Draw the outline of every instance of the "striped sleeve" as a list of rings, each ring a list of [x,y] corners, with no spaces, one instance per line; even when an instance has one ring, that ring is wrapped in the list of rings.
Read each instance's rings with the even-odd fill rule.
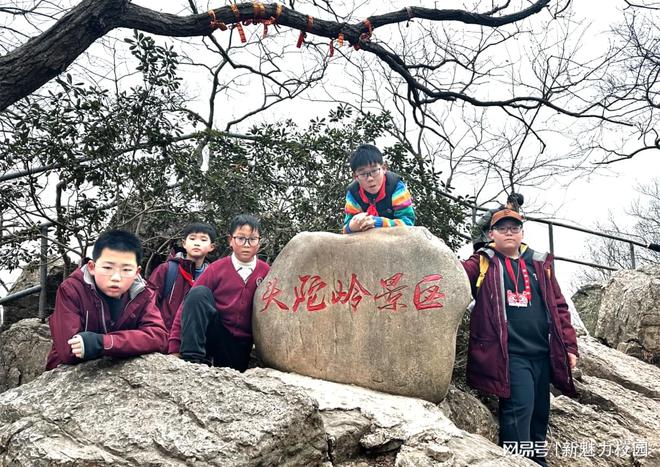
[[[405,184],[401,179],[399,181],[392,195],[392,204],[394,212],[394,219],[391,219],[383,217],[375,217],[375,227],[414,226],[416,218],[410,193]]]
[[[363,212],[361,207],[350,191],[347,191],[346,195],[345,214],[342,231],[342,233],[351,233],[349,226],[351,220],[357,213]]]

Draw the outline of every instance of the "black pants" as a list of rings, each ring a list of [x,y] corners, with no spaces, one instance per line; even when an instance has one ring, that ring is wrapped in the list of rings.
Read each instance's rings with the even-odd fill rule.
[[[184,360],[209,363],[215,366],[228,367],[244,372],[247,368],[252,347],[252,339],[240,339],[235,337],[226,329],[221,320],[221,316],[215,307],[215,302],[212,292],[207,287],[199,286],[191,289],[184,301],[182,314],[180,354]]]
[[[499,398],[500,444],[510,452],[521,454],[529,458],[538,464],[546,466],[545,457],[547,450],[546,437],[549,419],[550,403],[550,368],[549,357],[534,359],[509,354],[509,373],[511,388],[511,398]]]

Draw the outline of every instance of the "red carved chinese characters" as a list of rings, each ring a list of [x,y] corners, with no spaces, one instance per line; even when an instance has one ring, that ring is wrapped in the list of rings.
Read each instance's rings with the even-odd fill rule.
[[[414,291],[413,302],[417,310],[423,310],[443,307],[442,301],[445,297],[444,293],[440,292],[440,287],[439,283],[442,278],[442,276],[438,274],[426,275],[420,282],[417,283]]]
[[[282,290],[277,287],[278,283],[277,279],[273,279],[268,282],[266,290],[262,296],[262,301],[265,303],[263,308],[259,311],[264,312],[270,307],[271,303],[275,303],[279,308],[281,310],[287,311],[289,310],[288,306],[284,303],[275,298],[282,293]]]
[[[373,296],[359,281],[355,273],[352,273],[349,287],[347,291],[343,292],[343,284],[341,280],[337,280],[337,286],[332,294],[332,304],[340,303],[343,304],[350,303],[352,311],[355,312],[359,304],[365,296]]]
[[[400,272],[387,279],[381,279],[380,283],[384,290],[386,291],[374,297],[375,301],[384,298],[386,302],[385,304],[377,307],[378,310],[390,310],[395,312],[399,310],[407,308],[407,304],[399,303],[399,301],[403,295],[402,290],[409,286],[405,285],[398,285],[404,274]]]
[[[306,301],[305,307],[308,312],[320,311],[326,308],[326,304],[324,300],[324,294],[318,295],[327,285],[318,275],[306,275],[304,276],[299,276],[300,284],[300,288],[294,286],[294,292],[296,299],[292,308],[293,312],[297,312],[300,304]]]

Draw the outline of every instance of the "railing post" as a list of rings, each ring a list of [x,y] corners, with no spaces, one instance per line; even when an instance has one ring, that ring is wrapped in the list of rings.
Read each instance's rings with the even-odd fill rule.
[[[630,252],[632,269],[636,269],[636,262],[635,255],[634,244],[633,243],[629,243],[630,248]]]
[[[38,316],[43,324],[45,321],[45,310],[47,303],[47,286],[48,264],[48,227],[42,225],[41,230],[41,241],[40,264],[40,282],[41,288],[40,292]]]
[[[549,243],[549,247],[550,253],[554,255],[554,240],[553,229],[553,225],[549,223],[548,225]]]

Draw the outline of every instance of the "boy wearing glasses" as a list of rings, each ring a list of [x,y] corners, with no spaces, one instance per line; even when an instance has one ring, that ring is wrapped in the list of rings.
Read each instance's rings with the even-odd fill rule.
[[[523,217],[515,210],[505,209],[493,214],[488,237],[493,241],[462,263],[470,280],[476,302],[471,314],[467,369],[467,383],[474,388],[499,397],[500,444],[509,452],[527,455],[536,463],[546,466],[545,457],[548,449],[546,439],[550,410],[549,383],[571,398],[577,396],[570,371],[577,366],[578,351],[575,331],[571,324],[569,310],[553,272],[553,256],[534,251],[523,244]]]
[[[165,352],[167,347],[167,332],[159,311],[155,306],[153,294],[139,274],[143,252],[140,240],[134,234],[121,230],[111,230],[100,235],[93,248],[93,259],[72,273],[58,288],[54,313],[50,316],[49,323],[53,344],[48,356],[46,369],[50,370],[61,364],[72,364],[105,356],[126,357],[155,352]]]
[[[216,261],[210,265],[194,284],[178,311],[173,324],[169,340],[169,353],[179,354],[185,361],[232,368],[242,372],[247,369],[252,345],[252,314],[253,298],[257,287],[269,272],[269,265],[256,257],[260,244],[260,223],[256,217],[243,214],[235,217],[230,224],[228,239],[233,254]]]
[[[350,164],[355,179],[349,186],[346,193],[345,214],[342,233],[351,233],[364,231],[375,228],[402,226],[413,226],[415,222],[415,214],[410,193],[399,175],[388,171],[384,165],[382,153],[375,146],[368,144],[362,144],[355,150],[350,159]]]
[[[195,281],[208,266],[207,255],[215,250],[215,243],[217,239],[216,231],[212,226],[202,223],[191,223],[183,229],[182,247],[178,248],[175,247],[167,261],[155,268],[151,274],[148,281],[150,287],[156,292],[157,298],[156,302],[166,327],[170,331],[177,311]]]

